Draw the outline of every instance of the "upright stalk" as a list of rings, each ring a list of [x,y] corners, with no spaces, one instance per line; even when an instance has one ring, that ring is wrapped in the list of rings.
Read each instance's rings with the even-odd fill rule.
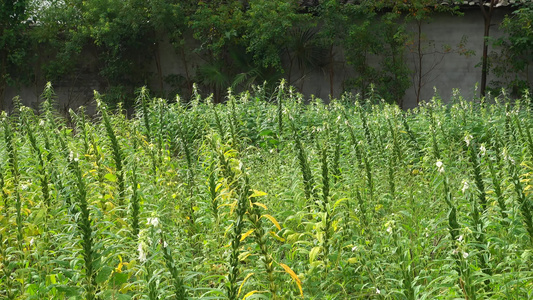
[[[123,154],[109,117],[107,113],[107,109],[100,99],[100,95],[95,91],[95,98],[97,102],[97,105],[102,115],[106,132],[111,143],[112,149],[113,159],[114,159],[117,176],[118,196],[118,205],[122,207],[124,205],[125,189],[124,175],[123,164]]]

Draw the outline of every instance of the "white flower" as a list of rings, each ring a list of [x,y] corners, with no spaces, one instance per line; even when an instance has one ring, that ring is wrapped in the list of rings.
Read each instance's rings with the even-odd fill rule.
[[[165,241],[163,241],[163,248],[167,248],[168,246],[167,242]]]
[[[30,243],[30,247],[31,246],[34,244],[34,239],[32,238],[29,243]]]
[[[144,262],[147,260],[146,253],[144,251],[143,246],[140,242],[138,246],[139,257],[139,261],[143,263]]]
[[[463,252],[463,258],[467,259],[466,258],[470,255],[466,252]]]
[[[481,155],[484,156],[486,155],[486,149],[484,145],[481,145],[480,148]]]
[[[464,180],[463,181],[463,185],[462,190],[463,194],[469,189],[469,185],[468,181]]]
[[[437,161],[436,164],[439,173],[444,173],[444,166],[442,162],[441,161]]]
[[[503,152],[502,150],[502,155],[504,159],[505,160],[513,164],[515,163],[514,159],[510,156],[506,148],[504,148]]]
[[[381,294],[381,292],[377,287],[376,290],[376,294]]]
[[[464,235],[460,235],[457,240],[460,242],[462,242],[464,237],[462,236]]]
[[[466,146],[469,146],[472,139],[473,139],[472,135],[466,135],[464,139],[466,144],[468,145]]]
[[[152,218],[148,218],[147,221],[147,225],[151,225],[155,227],[157,227],[159,224],[159,219],[156,217]]]
[[[385,230],[390,234],[392,234],[392,227],[390,226]]]
[[[79,161],[79,158],[77,154],[76,154],[72,151],[71,150],[69,154],[69,158],[71,161],[75,161],[75,162]]]

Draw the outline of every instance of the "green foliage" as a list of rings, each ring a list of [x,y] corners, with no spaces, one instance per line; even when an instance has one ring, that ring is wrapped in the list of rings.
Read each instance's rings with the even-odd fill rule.
[[[506,15],[500,26],[506,34],[506,35],[496,40],[495,45],[501,47],[500,53],[494,53],[493,70],[494,74],[498,76],[499,81],[491,82],[492,88],[505,88],[511,93],[518,96],[523,95],[524,91],[533,87],[533,79],[529,78],[530,69],[533,62],[532,58],[533,54],[533,30],[532,26],[533,20],[533,5],[529,3],[518,8],[509,15]]]
[[[324,34],[329,43],[335,43],[338,39],[345,50],[347,62],[352,65],[358,76],[348,80],[349,90],[354,90],[366,98],[375,93],[388,102],[400,104],[406,90],[410,86],[409,77],[409,71],[405,58],[406,42],[408,38],[404,24],[399,19],[400,15],[395,12],[383,13],[378,12],[380,5],[364,3],[356,5],[345,5],[337,12],[338,5],[329,1],[322,11],[324,18],[334,18],[327,21]],[[373,57],[380,57],[376,63],[370,61]]]
[[[179,9],[170,3],[164,5],[167,13],[160,16],[159,12],[163,10],[161,1],[118,0],[84,1],[69,0],[67,1],[53,1],[39,12],[40,24],[35,30],[41,46],[52,59],[43,62],[44,75],[46,80],[54,80],[75,74],[81,70],[95,73],[102,78],[106,89],[108,103],[125,102],[133,92],[132,87],[144,84],[150,74],[146,68],[153,57],[155,50],[154,46],[158,38],[155,33],[168,18],[167,14],[172,14]],[[91,58],[88,64],[87,57]],[[92,67],[87,70],[88,65]]]
[[[0,154],[7,158],[0,163],[0,297],[16,299],[85,298],[111,299],[216,298],[316,299],[401,298],[414,299],[467,298],[526,299],[533,288],[531,261],[533,167],[532,163],[531,110],[520,101],[511,106],[498,104],[474,104],[455,94],[456,101],[444,107],[438,99],[406,113],[394,105],[364,103],[346,97],[327,106],[319,100],[304,106],[301,95],[279,86],[278,103],[259,100],[262,91],[228,94],[229,103],[216,105],[196,94],[187,105],[151,97],[145,88],[139,96],[139,111],[130,119],[99,106],[101,117],[88,121],[81,112],[71,112],[72,124],[52,112],[53,89],[48,84],[41,116],[20,105],[15,115],[2,114],[0,129]]]
[[[18,85],[29,82],[32,78],[31,74],[33,73],[32,66],[33,58],[31,49],[33,45],[29,31],[31,22],[29,13],[30,11],[30,1],[26,0],[12,0],[10,1],[2,1],[0,4],[0,110],[6,109],[4,102],[4,91],[7,86]]]
[[[284,0],[266,1],[256,0],[249,1],[250,6],[246,13],[247,19],[245,41],[246,39],[247,50],[254,54],[254,60],[260,65],[264,67],[273,67],[282,69],[280,49],[289,45],[291,41],[290,30],[299,26],[311,26],[313,24],[305,25],[311,21],[309,14],[305,14],[298,12],[298,7],[296,1]]]

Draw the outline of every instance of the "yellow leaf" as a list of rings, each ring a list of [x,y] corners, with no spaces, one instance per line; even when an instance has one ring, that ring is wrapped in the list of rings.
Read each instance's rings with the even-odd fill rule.
[[[242,241],[252,233],[254,232],[254,229],[252,229],[246,232],[246,233],[242,235],[240,241]]]
[[[108,201],[106,202],[105,203],[106,209],[107,211],[111,210],[115,208],[115,206],[112,202]]]
[[[217,205],[217,209],[218,209],[225,206],[230,206],[232,211],[233,209],[234,206],[236,206],[232,203],[233,204],[222,204],[218,206]]]
[[[268,208],[263,204],[258,202],[254,202],[253,204],[258,206],[266,210],[268,210]]]
[[[292,278],[296,283],[297,284],[300,291],[301,296],[303,296],[303,292],[300,279],[299,278],[293,270],[288,266],[282,263],[280,263],[280,266],[284,268],[284,269]]]
[[[244,262],[251,254],[250,252],[244,252],[242,253],[238,256],[239,260],[240,261]]]
[[[243,300],[247,299],[249,297],[254,294],[260,292],[256,290],[255,290],[253,291],[252,291],[246,294],[243,298]]]
[[[252,195],[250,195],[250,198],[257,197],[259,197],[267,195],[268,194],[262,191],[254,190],[253,191]]]
[[[122,258],[119,254],[118,258],[119,256],[119,261],[120,261],[118,265],[115,269],[114,271],[117,273],[122,273],[122,270],[123,266],[128,265],[128,263],[122,261]]]
[[[348,263],[353,264],[357,262],[357,258],[355,257],[350,258],[348,259]]]
[[[255,273],[249,273],[244,279],[241,284],[238,291],[237,298],[238,298],[241,292],[241,290],[243,286],[247,279],[253,275]]]
[[[338,207],[336,206],[338,206],[344,201],[348,199],[349,198],[342,198],[338,200],[337,200],[334,205],[334,209]]]
[[[274,231],[271,231],[268,233],[281,242],[285,242],[285,239],[276,234]]]
[[[270,220],[278,229],[279,230],[281,230],[281,227],[277,221],[274,217],[268,214],[265,214],[261,216],[264,217]]]
[[[226,237],[226,236],[230,230],[233,226],[233,223],[229,223],[231,224],[225,229],[224,237]]]

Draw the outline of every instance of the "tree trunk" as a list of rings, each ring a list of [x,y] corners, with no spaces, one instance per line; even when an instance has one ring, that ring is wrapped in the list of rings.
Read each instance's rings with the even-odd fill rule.
[[[482,65],[482,70],[480,88],[480,97],[484,97],[486,93],[487,77],[489,71],[488,68],[488,40],[490,32],[491,21],[493,14],[493,9],[495,4],[497,0],[491,0],[490,5],[488,10],[484,5],[484,1],[479,1],[480,8],[483,14],[484,22],[484,31]]]
[[[421,43],[422,41],[421,33],[422,35],[422,22],[421,20],[417,20],[417,27],[418,31],[417,38],[418,39],[417,44],[418,67],[417,85],[416,96],[416,102],[418,106],[420,102],[420,97],[422,85],[422,75],[423,77],[422,68],[424,52],[423,54],[422,49]]]
[[[158,75],[159,87],[161,94],[163,91],[164,86],[163,83],[163,76],[162,71],[160,54],[159,49],[159,44],[157,41],[154,46],[154,56],[156,64],[157,71]]]
[[[4,83],[0,83],[0,111],[4,111],[5,109],[5,105],[4,96],[6,85]]]
[[[334,59],[333,48],[333,44],[331,44],[330,49],[330,54],[329,52],[330,59],[330,63],[329,61],[330,66],[329,70],[330,88],[330,97],[333,98],[334,98]]]
[[[186,75],[186,82],[189,95],[189,96],[192,95],[193,91],[193,83],[191,79],[189,70],[186,56],[184,47],[186,46],[184,45],[182,45],[181,50],[181,57],[183,62]]]
[[[7,70],[6,66],[7,60],[7,54],[3,49],[0,54],[1,55],[0,70],[0,111],[4,111],[6,107],[5,106],[4,95],[7,83],[6,82]]]

